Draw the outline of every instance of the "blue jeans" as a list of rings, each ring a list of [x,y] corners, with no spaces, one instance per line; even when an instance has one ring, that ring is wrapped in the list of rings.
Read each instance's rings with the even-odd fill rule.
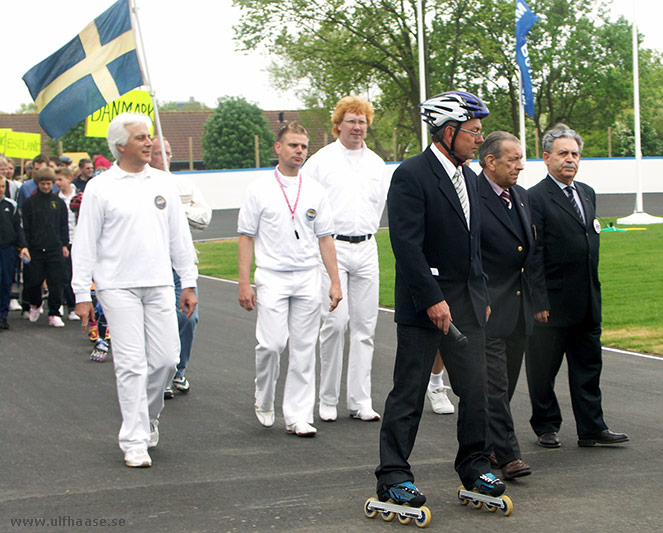
[[[185,371],[190,358],[194,337],[194,333],[199,320],[198,309],[197,305],[192,316],[187,318],[186,313],[179,311],[181,300],[182,289],[180,278],[177,273],[173,270],[175,290],[177,316],[181,348],[180,353],[180,357],[175,377],[180,378],[184,377]],[[196,287],[195,291],[197,296],[198,292]]]

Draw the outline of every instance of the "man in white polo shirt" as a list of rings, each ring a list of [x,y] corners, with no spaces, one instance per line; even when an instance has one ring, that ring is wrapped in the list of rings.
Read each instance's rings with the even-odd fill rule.
[[[239,280],[239,304],[249,312],[257,306],[256,345],[255,413],[260,423],[267,428],[274,424],[274,402],[280,355],[289,341],[289,362],[283,398],[283,413],[287,432],[301,437],[314,437],[318,430],[312,425],[315,402],[315,350],[321,309],[320,272],[318,265],[318,247],[331,282],[328,309],[333,312],[342,298],[332,234],[333,230],[331,211],[322,187],[316,182],[302,179],[300,167],[306,158],[309,134],[297,121],[283,127],[276,138],[275,149],[279,161],[278,166],[250,185],[238,218],[239,247],[238,252]],[[255,278],[257,297],[250,283],[250,273],[255,241]]]
[[[94,318],[90,290],[93,279],[97,297],[105,313],[112,335],[113,356],[119,401],[123,420],[119,435],[119,445],[124,454],[125,464],[130,467],[150,467],[152,461],[146,449],[159,443],[158,419],[164,404],[163,391],[173,377],[180,352],[172,270],[176,270],[182,281],[181,309],[191,315],[197,304],[195,292],[197,273],[193,244],[184,213],[172,176],[149,166],[151,157],[150,120],[145,115],[122,113],[111,122],[107,136],[108,145],[116,161],[111,168],[88,183],[80,210],[78,226],[73,245],[73,288],[76,298],[76,313],[81,317],[83,328]]]
[[[345,333],[349,322],[350,340],[347,374],[347,407],[351,417],[366,421],[377,421],[381,416],[372,409],[371,386],[371,372],[375,331],[378,314],[379,290],[379,269],[377,245],[373,236],[377,232],[387,196],[389,181],[383,160],[366,146],[364,139],[373,118],[373,108],[369,102],[359,96],[346,96],[339,101],[332,116],[333,133],[338,139],[314,154],[303,168],[304,175],[318,181],[326,191],[333,212],[335,241],[341,286],[345,298],[335,313],[329,314],[323,308],[323,320],[320,332],[320,349],[321,369],[319,402],[319,415],[322,420],[330,422],[336,420],[341,383]],[[323,294],[328,290],[329,281],[324,275]]]

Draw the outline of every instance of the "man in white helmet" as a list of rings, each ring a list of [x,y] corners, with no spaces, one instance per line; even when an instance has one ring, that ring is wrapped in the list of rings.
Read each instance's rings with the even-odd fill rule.
[[[463,163],[472,158],[483,141],[481,119],[488,115],[488,109],[480,99],[466,92],[452,91],[427,100],[420,105],[424,119],[430,126],[432,144],[422,153],[403,162],[393,175],[387,201],[392,249],[396,258],[395,313],[398,340],[394,374],[394,386],[386,401],[380,436],[380,464],[376,470],[378,496],[379,500],[420,507],[426,498],[413,484],[414,479],[408,459],[414,445],[435,353],[439,349],[445,363],[453,390],[460,398],[457,431],[459,447],[454,466],[464,486],[492,496],[504,493],[505,485],[490,472],[486,389],[485,326],[490,310],[480,251],[480,214],[477,175]],[[467,338],[459,339],[459,331]]]

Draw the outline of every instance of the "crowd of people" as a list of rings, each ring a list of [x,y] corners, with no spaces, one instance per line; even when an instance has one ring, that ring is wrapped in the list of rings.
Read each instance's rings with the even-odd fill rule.
[[[317,397],[318,419],[327,424],[338,420],[346,330],[349,336],[345,407],[349,416],[361,422],[381,422],[376,488],[379,500],[420,507],[425,501],[408,463],[427,396],[436,414],[456,411],[445,392],[450,388],[459,399],[455,468],[465,488],[500,497],[507,481],[533,473],[521,455],[510,405],[524,358],[532,412],[530,423],[540,447],[557,448],[562,417],[553,388],[562,360],[566,356],[579,446],[613,445],[629,441],[628,435],[609,431],[601,408],[601,311],[598,259],[600,227],[595,218],[595,192],[575,179],[583,149],[580,135],[562,123],[554,126],[542,137],[547,176],[528,191],[516,184],[523,165],[519,139],[500,130],[483,137],[482,121],[490,112],[480,98],[464,91],[451,91],[423,101],[419,108],[432,136],[428,148],[401,164],[390,179],[383,160],[364,143],[374,115],[370,102],[358,96],[342,97],[331,117],[335,141],[308,158],[309,136],[302,123],[288,122],[279,132],[274,147],[279,163],[250,185],[238,216],[239,305],[247,311],[256,310],[255,416],[266,429],[275,426],[275,395],[282,351],[290,347],[282,410],[286,432],[299,437],[315,437],[316,344],[320,346],[320,389]],[[74,174],[68,161],[39,156],[31,162],[30,178],[19,187],[0,180],[0,325],[6,329],[11,288],[23,259],[22,310],[31,321],[39,320],[46,281],[49,325],[61,328],[64,305],[70,320],[80,319],[85,328],[98,317],[92,296],[103,310],[112,338],[112,351],[122,418],[119,441],[127,467],[150,467],[149,448],[159,444],[159,416],[166,400],[191,389],[185,374],[197,321],[196,259],[190,230],[205,228],[212,213],[194,185],[168,171],[171,147],[165,139],[151,139],[149,118],[125,113],[112,120],[107,139],[115,161],[104,173],[95,175],[93,161],[81,160]],[[393,383],[382,414],[375,410],[370,386],[379,290],[378,252],[374,236],[387,205],[391,243],[396,261],[395,316],[397,339]],[[482,171],[477,176],[467,163],[477,156]],[[7,159],[0,159],[0,173],[6,176]],[[254,257],[256,267],[253,286],[249,277]],[[441,381],[445,371],[450,387]],[[490,470],[500,469],[502,480]]]

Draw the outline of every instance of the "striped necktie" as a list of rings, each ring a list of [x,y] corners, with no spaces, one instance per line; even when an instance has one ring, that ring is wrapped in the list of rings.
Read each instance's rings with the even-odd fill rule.
[[[452,178],[452,182],[454,186],[458,196],[466,221],[466,222],[469,229],[469,203],[466,189],[462,174],[460,165],[456,170]]]
[[[582,212],[579,207],[574,197],[573,192],[573,187],[567,185],[564,190],[565,190],[567,196],[570,202],[582,223],[585,224],[585,221]]]
[[[510,209],[512,208],[512,204],[510,194],[508,190],[504,190],[500,195],[506,205],[507,208]]]

